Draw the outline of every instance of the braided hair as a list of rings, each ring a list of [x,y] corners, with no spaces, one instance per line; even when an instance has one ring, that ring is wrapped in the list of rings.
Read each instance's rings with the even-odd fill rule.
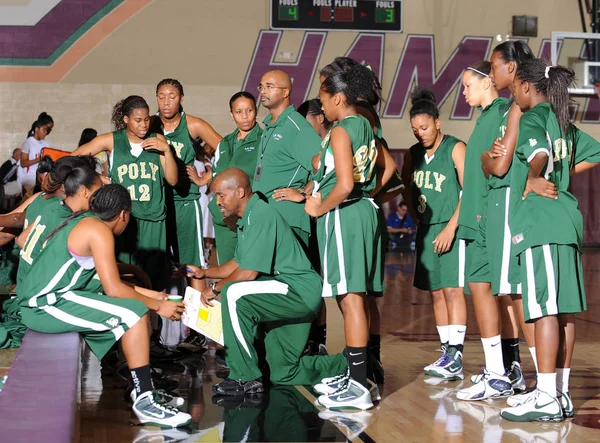
[[[561,66],[549,66],[542,60],[537,58],[524,62],[518,66],[516,75],[520,80],[534,85],[536,90],[548,98],[562,130],[566,134],[570,126],[570,116],[568,108],[569,102],[569,96],[568,87],[574,82],[575,74],[572,69]]]
[[[157,96],[161,87],[167,85],[175,87],[178,91],[181,97],[185,96],[184,95],[184,91],[182,85],[178,80],[170,78],[165,78],[158,83],[156,87],[156,92]],[[180,103],[179,108],[179,113],[183,112],[183,107]]]

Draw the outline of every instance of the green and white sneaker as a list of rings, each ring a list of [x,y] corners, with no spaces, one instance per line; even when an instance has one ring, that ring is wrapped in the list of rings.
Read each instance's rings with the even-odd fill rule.
[[[355,408],[365,410],[372,408],[373,404],[370,391],[350,377],[345,385],[336,391],[327,395],[321,395],[318,399],[319,404],[328,408],[328,409],[345,408]]]
[[[449,347],[445,356],[446,357],[438,366],[434,366],[426,373],[431,376],[443,378],[447,380],[463,380],[464,378],[463,372],[462,353],[454,346]]]
[[[145,425],[153,425],[168,428],[173,428],[188,425],[191,421],[191,416],[167,405],[161,401],[161,397],[154,391],[147,391],[138,396],[133,405],[133,410],[140,422]]]
[[[519,394],[515,394],[507,398],[507,405],[511,407],[518,406],[530,400],[535,397],[536,389],[537,389],[535,385],[532,387],[527,389]]]
[[[574,408],[572,400],[569,392],[562,393],[558,391],[558,398],[560,402],[564,417],[566,418],[570,418],[574,416]]]
[[[538,389],[534,397],[529,401],[518,406],[502,409],[501,414],[502,418],[510,421],[521,422],[530,422],[534,421],[547,422],[560,422],[564,420],[561,404],[558,399]]]
[[[170,407],[174,408],[182,406],[184,404],[185,400],[181,397],[172,396],[162,389],[155,389],[154,392],[158,397],[161,403],[163,403]],[[130,396],[133,403],[136,399],[136,389],[132,389]]]

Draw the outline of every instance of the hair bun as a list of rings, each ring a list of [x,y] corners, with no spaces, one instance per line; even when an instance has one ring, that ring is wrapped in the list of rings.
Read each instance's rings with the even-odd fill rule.
[[[429,102],[435,105],[436,101],[434,92],[430,89],[419,88],[415,88],[411,94],[411,102],[413,105],[418,102],[423,101]]]

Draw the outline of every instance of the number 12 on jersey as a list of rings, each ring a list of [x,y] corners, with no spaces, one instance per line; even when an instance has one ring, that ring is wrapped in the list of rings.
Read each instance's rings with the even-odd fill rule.
[[[150,201],[150,189],[149,185],[145,184],[140,184],[142,185],[137,186],[139,195],[139,198],[137,198],[136,189],[136,185],[131,185],[127,187],[131,197],[132,201]]]

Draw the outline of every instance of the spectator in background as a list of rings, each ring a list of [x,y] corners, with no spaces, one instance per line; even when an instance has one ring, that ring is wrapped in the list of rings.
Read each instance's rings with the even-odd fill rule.
[[[96,172],[104,176],[108,176],[108,158],[107,153],[103,151],[94,156],[97,162]],[[85,128],[82,132],[78,144],[78,148],[90,142],[97,137],[98,134],[96,130],[92,128]]]
[[[402,252],[409,251],[414,251],[414,242],[415,226],[412,219],[407,212],[408,208],[406,203],[403,201],[399,203],[396,211],[388,216],[387,221],[387,228],[390,238],[391,246],[390,244],[391,251],[397,251]]]
[[[0,205],[3,212],[12,210],[12,208],[20,198],[21,194],[21,188],[18,183],[17,178],[17,173],[21,156],[21,152],[20,148],[16,148],[13,152],[12,156],[0,166],[0,180],[1,184],[0,189]]]
[[[31,195],[36,183],[36,172],[41,156],[41,152],[44,147],[49,147],[48,143],[45,139],[53,129],[54,123],[53,118],[43,111],[32,124],[25,141],[21,147],[20,167],[17,172],[17,176],[20,187],[22,187],[24,196],[26,197]]]

